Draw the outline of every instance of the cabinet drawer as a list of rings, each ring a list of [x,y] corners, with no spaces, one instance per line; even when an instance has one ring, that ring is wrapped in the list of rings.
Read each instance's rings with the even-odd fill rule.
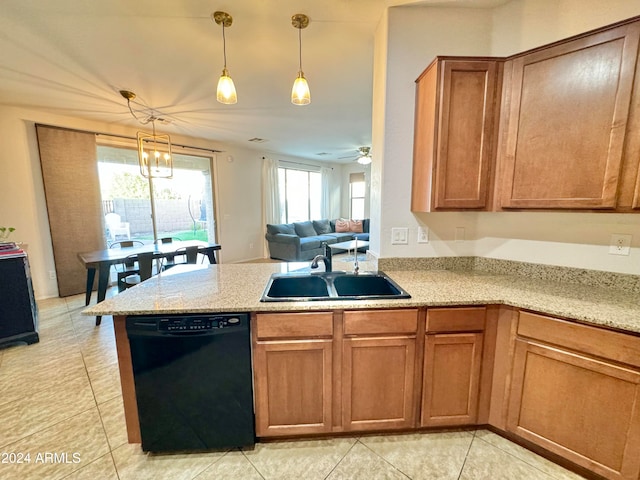
[[[464,308],[436,308],[427,310],[426,331],[430,333],[435,332],[454,332],[483,331],[485,324],[486,307],[466,307]]]
[[[331,312],[310,312],[306,313],[287,313],[259,314],[256,316],[257,336],[258,340],[278,338],[313,337],[331,337],[333,334],[333,316]]]
[[[417,309],[411,309],[409,310],[385,310],[363,311],[348,311],[344,312],[344,335],[350,335],[385,334],[389,333],[408,334],[415,334],[417,331]]]
[[[567,348],[634,366],[640,368],[640,337],[611,331],[596,327],[588,326],[528,312],[522,311],[519,314],[519,320],[517,332],[519,336],[540,340],[548,343],[560,345]]]

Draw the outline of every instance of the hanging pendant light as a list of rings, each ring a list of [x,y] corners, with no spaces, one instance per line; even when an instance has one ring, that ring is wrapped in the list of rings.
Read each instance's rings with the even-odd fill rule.
[[[151,117],[153,132],[151,135],[142,131],[137,132],[138,149],[140,169],[141,175],[146,178],[172,178],[173,174],[173,167],[171,147],[171,141],[169,135],[161,134],[156,134],[155,125],[156,117]]]
[[[291,97],[291,102],[296,105],[307,105],[311,103],[309,86],[302,70],[301,35],[301,30],[309,25],[309,17],[303,14],[296,14],[292,16],[292,25],[298,29],[299,37],[299,69],[297,77],[294,82]]]
[[[164,120],[155,116],[155,111],[151,109],[151,114],[147,117],[143,119],[138,117],[131,106],[131,100],[136,99],[136,93],[125,90],[120,90],[121,96],[127,100],[127,105],[130,112],[134,119],[144,125],[152,122],[152,134],[140,131],[137,132],[137,137],[139,164],[141,175],[146,178],[173,178],[173,162],[171,140],[169,134],[156,134],[155,125],[155,120]]]
[[[224,104],[233,104],[237,103],[237,96],[235,86],[231,78],[227,69],[226,58],[226,47],[225,28],[231,26],[233,21],[232,16],[225,12],[217,11],[212,14],[212,17],[215,23],[222,26],[224,66],[217,87],[217,101]]]

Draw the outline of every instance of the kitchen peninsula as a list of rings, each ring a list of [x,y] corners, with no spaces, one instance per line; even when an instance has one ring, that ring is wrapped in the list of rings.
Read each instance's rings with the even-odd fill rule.
[[[161,275],[86,310],[86,315],[113,315],[129,441],[138,444],[140,439],[129,344],[124,326],[127,316],[236,312],[251,313],[256,434],[260,438],[364,431],[411,430],[427,427],[486,425],[536,451],[550,454],[605,477],[637,480],[640,476],[640,310],[638,277],[603,273],[593,275],[605,284],[620,282],[619,288],[576,283],[593,272],[562,270],[555,280],[503,273],[512,268],[487,268],[487,262],[459,259],[438,263],[440,269],[415,269],[420,262],[386,259],[379,266],[412,296],[408,299],[355,301],[259,302],[269,275],[295,268],[292,264],[244,264],[212,265],[190,271]],[[293,405],[300,402],[300,391],[306,391],[303,408],[296,410]],[[376,264],[360,264],[361,270],[376,270]],[[267,379],[266,371],[279,373]]]

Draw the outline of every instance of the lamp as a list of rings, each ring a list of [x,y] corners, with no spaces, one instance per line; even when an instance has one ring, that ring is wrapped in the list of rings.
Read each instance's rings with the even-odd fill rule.
[[[292,25],[299,30],[299,69],[297,77],[294,82],[291,97],[291,102],[296,105],[306,105],[311,103],[309,86],[302,70],[301,36],[301,30],[309,25],[309,17],[303,14],[296,14],[292,16]]]
[[[173,167],[170,136],[167,134],[156,134],[155,127],[155,117],[151,117],[153,133],[149,134],[141,131],[137,132],[138,152],[141,175],[147,178],[172,178],[173,174]]]
[[[170,136],[167,134],[156,134],[155,125],[155,120],[163,120],[153,115],[148,116],[146,119],[142,120],[136,115],[131,106],[131,100],[136,99],[136,94],[130,91],[121,90],[120,93],[127,101],[128,107],[130,112],[135,119],[142,124],[152,123],[152,134],[140,131],[137,132],[138,155],[141,175],[146,178],[172,178],[173,174],[173,161]]]
[[[367,165],[371,163],[372,159],[370,153],[370,147],[360,147],[359,150],[360,154],[358,158],[357,157],[357,162],[362,165]]]
[[[224,104],[233,104],[237,103],[237,96],[235,86],[231,78],[227,69],[226,58],[226,48],[225,27],[230,27],[233,21],[232,16],[225,12],[217,11],[212,14],[212,17],[215,23],[222,26],[223,48],[224,68],[223,66],[222,74],[219,79],[217,87],[217,101]]]

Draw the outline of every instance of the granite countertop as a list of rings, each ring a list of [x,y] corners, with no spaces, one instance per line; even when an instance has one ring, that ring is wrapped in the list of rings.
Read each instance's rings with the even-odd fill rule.
[[[182,270],[176,267],[83,311],[84,315],[120,315],[222,312],[259,312],[298,311],[467,305],[478,304],[503,304],[547,314],[636,333],[640,333],[640,296],[635,292],[556,281],[534,279],[522,276],[490,273],[475,271],[384,269],[386,273],[411,295],[410,299],[351,301],[261,302],[260,297],[271,274],[309,268],[307,264],[265,263],[261,264],[233,264],[203,265],[196,269]],[[360,262],[361,271],[375,270],[375,264]],[[336,270],[351,266],[333,265]]]

